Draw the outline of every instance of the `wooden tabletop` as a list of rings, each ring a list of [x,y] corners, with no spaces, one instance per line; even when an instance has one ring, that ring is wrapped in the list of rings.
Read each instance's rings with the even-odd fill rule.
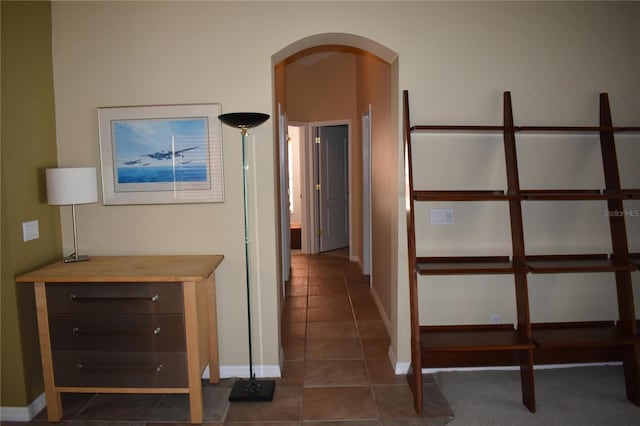
[[[168,282],[199,281],[206,279],[224,259],[224,255],[156,255],[152,256],[93,256],[87,261],[66,263],[62,260],[17,277],[16,281],[21,283],[48,282],[52,283],[69,282]]]

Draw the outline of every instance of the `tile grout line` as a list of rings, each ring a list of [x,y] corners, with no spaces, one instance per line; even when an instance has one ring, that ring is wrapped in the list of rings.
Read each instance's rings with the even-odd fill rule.
[[[365,355],[362,339],[356,318],[355,310],[350,288],[348,284],[348,272],[345,263],[339,262],[340,272],[340,278],[345,289],[350,311],[351,321],[355,329],[359,347],[362,354],[361,362],[363,362],[366,373],[367,383],[363,385],[341,385],[340,388],[367,388],[376,413],[375,417],[364,419],[356,419],[360,421],[365,420],[373,420],[382,425],[380,418],[380,412],[377,406],[374,389],[371,383],[371,378]],[[303,425],[305,421],[304,416],[304,391],[307,387],[311,389],[318,388],[331,388],[336,386],[305,386],[307,369],[308,329],[311,294],[311,280],[312,272],[318,272],[334,265],[325,265],[320,263],[316,265],[312,264],[310,255],[307,259],[306,305],[305,310],[305,323],[304,346],[303,364],[305,368],[303,369],[302,392],[300,398],[300,424]],[[319,273],[317,282],[325,283],[325,277]],[[310,270],[314,267],[314,271]]]
[[[98,395],[99,394],[94,394],[75,414],[70,420],[72,421],[77,419],[80,415],[94,400]]]
[[[351,289],[348,284],[347,275],[343,269],[344,280],[352,312],[353,320],[355,326],[358,339],[362,353],[364,366],[367,376],[368,386],[369,390],[377,415],[376,419],[378,423],[382,424],[380,417],[380,413],[371,377],[370,369],[367,361],[359,325],[357,320],[353,301],[351,293]]]
[[[308,325],[309,321],[310,286],[310,277],[311,267],[310,256],[306,255],[306,294],[305,317],[304,336],[303,353],[302,357],[303,361],[303,370],[300,396],[299,397],[299,422],[302,423],[304,415],[304,393],[306,376],[307,352]]]

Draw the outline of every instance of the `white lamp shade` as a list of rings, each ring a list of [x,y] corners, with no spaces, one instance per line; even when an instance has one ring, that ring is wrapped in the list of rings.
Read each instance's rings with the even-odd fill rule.
[[[82,168],[56,168],[46,169],[47,199],[49,205],[66,205],[92,203],[97,202],[97,190],[96,167],[84,167]]]

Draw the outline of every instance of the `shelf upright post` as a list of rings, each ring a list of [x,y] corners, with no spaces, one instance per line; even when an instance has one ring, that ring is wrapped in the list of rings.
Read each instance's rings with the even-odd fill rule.
[[[517,329],[520,339],[531,341],[532,335],[529,308],[527,275],[525,261],[524,233],[523,228],[521,200],[519,196],[520,191],[515,134],[515,128],[513,118],[511,95],[510,91],[504,91],[503,96],[504,143],[507,179],[507,190],[509,207],[513,257],[516,305],[518,325]],[[521,350],[520,363],[520,369],[523,404],[532,412],[536,412],[533,364],[533,349]]]
[[[624,202],[620,197],[614,196],[621,191],[621,187],[609,100],[607,93],[600,93],[600,138],[606,193],[612,195],[607,200],[608,215],[613,253],[613,260],[615,264],[629,264],[630,260],[628,251],[627,234],[624,213]],[[619,332],[626,337],[632,337],[637,335],[637,324],[635,316],[634,300],[631,273],[629,270],[615,272],[619,319]],[[636,344],[624,348],[623,363],[627,399],[640,406],[640,345]]]
[[[408,381],[414,396],[414,407],[417,414],[421,416],[423,412],[421,346],[421,335],[420,331],[417,280],[417,257],[415,235],[414,202],[413,175],[411,148],[411,131],[409,111],[409,99],[408,90],[403,90],[403,107],[404,115],[403,119],[404,135],[405,194],[408,249],[408,258],[410,301],[411,349],[411,364],[408,374]]]

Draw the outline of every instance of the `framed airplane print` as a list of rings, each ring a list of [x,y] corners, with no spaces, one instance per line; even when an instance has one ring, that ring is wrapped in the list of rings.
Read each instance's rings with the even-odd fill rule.
[[[221,110],[219,103],[206,104],[191,104],[115,107],[98,107],[98,118],[103,196],[104,205],[200,203],[224,202],[223,164],[221,126],[218,117]]]

